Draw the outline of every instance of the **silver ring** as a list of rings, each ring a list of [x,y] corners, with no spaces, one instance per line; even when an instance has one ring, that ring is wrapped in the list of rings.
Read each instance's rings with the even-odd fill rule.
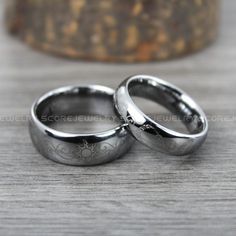
[[[47,118],[53,115],[74,115],[82,113],[84,114],[96,112],[103,115],[110,114],[115,114],[115,111],[113,101],[114,90],[103,86],[93,85],[84,87],[76,86],[72,86],[60,88],[52,91],[44,95],[33,104],[31,111],[31,118],[29,124],[29,128],[32,141],[38,151],[44,156],[52,160],[63,164],[83,166],[95,165],[109,162],[118,158],[127,152],[134,140],[132,136],[126,129],[126,125],[121,122],[117,127],[103,132],[84,134],[77,134],[61,132],[50,127]],[[98,106],[99,101],[102,106]]]
[[[155,150],[173,155],[186,155],[191,153],[198,149],[205,140],[208,132],[208,121],[202,109],[194,102],[192,98],[180,89],[173,85],[155,77],[144,75],[131,76],[123,82],[115,92],[114,98],[117,110],[126,123],[127,122],[130,130],[136,139],[147,146]],[[135,104],[131,97],[134,96],[145,98],[161,104],[172,112],[180,117],[186,126],[189,132],[187,134],[174,131],[161,125],[142,112]]]

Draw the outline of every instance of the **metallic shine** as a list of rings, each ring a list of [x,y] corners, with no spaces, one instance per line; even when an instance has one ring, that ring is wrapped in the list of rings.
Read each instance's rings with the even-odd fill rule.
[[[100,164],[112,161],[120,157],[127,152],[133,143],[134,139],[127,129],[125,124],[121,123],[116,127],[106,131],[94,133],[82,134],[65,133],[51,128],[46,124],[42,122],[40,117],[44,116],[48,116],[52,114],[62,114],[66,109],[66,113],[73,114],[78,111],[78,107],[82,99],[86,104],[81,108],[84,113],[92,113],[95,111],[104,114],[111,111],[107,111],[109,108],[115,114],[115,110],[113,104],[113,100],[114,90],[103,86],[93,85],[91,86],[72,86],[60,88],[52,91],[44,95],[33,104],[31,111],[31,119],[29,123],[29,129],[33,144],[42,155],[54,161],[64,164],[82,166],[88,166]],[[104,105],[102,108],[97,106],[96,96],[98,95]],[[96,99],[92,101],[91,96]]]
[[[206,139],[208,130],[208,121],[202,109],[194,102],[192,98],[179,88],[165,81],[152,76],[144,75],[138,75],[130,77],[123,82],[115,92],[114,99],[117,111],[128,125],[131,132],[136,139],[145,145],[155,150],[173,155],[186,155],[190,154],[198,149]],[[131,96],[136,96],[148,99],[158,103],[162,105],[172,112],[180,117],[186,126],[189,132],[187,134],[174,131],[163,126],[153,120],[141,111],[135,104]]]

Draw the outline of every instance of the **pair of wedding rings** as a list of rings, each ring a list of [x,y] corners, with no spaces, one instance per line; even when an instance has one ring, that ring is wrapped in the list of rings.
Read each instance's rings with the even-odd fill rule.
[[[199,148],[206,138],[208,130],[208,123],[205,114],[192,98],[180,89],[169,83],[152,76],[142,75],[128,77],[115,91],[110,88],[96,85],[88,86],[72,86],[60,88],[52,91],[44,95],[33,104],[31,111],[30,128],[30,132],[33,143],[39,152],[44,156],[50,159],[63,164],[83,166],[96,165],[112,161],[120,157],[128,151],[135,139],[147,146],[155,150],[173,155],[186,155],[190,154]],[[68,133],[57,130],[50,127],[50,120],[46,118],[56,115],[74,115],[82,113],[102,113],[102,115],[110,114],[111,111],[119,117],[120,123],[117,127],[103,132],[81,134]],[[169,129],[158,123],[142,112],[134,103],[133,96],[145,98],[158,103],[162,105],[175,114],[179,116],[190,133],[182,133]]]

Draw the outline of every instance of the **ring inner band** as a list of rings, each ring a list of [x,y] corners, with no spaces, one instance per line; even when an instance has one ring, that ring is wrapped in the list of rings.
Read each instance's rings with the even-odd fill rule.
[[[137,78],[130,81],[128,85],[128,89],[130,96],[134,96],[143,98],[148,99],[161,105],[166,108],[175,115],[177,115],[186,127],[188,129],[189,133],[193,134],[200,133],[204,129],[201,114],[198,112],[196,107],[192,104],[192,100],[190,101],[188,97],[184,96],[181,92],[167,85],[162,84],[152,80],[145,79],[139,78],[141,79]]]
[[[77,115],[86,116],[99,116],[99,118],[106,122],[109,120],[114,127],[120,125],[120,121],[115,114],[113,103],[113,92],[106,93],[101,90],[93,90],[87,87],[83,88],[79,88],[71,90],[55,93],[51,96],[49,96],[41,101],[38,105],[36,111],[36,115],[41,122],[47,126],[51,126],[57,119],[61,117],[72,116],[79,116]]]

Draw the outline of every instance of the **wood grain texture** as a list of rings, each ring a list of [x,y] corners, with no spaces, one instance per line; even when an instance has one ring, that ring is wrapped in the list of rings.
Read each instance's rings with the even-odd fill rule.
[[[30,49],[7,34],[3,27],[3,0],[0,5],[0,119],[0,235],[8,236],[13,235],[29,236],[44,235],[80,235],[87,236],[94,235],[109,236],[127,235],[131,236],[152,235],[220,235],[228,236],[236,233],[236,115],[236,48],[235,13],[236,1],[226,0],[223,6],[223,23],[219,39],[213,46],[198,54],[169,62],[132,65],[88,63],[66,60],[52,57]],[[15,117],[19,118],[28,115],[30,106],[36,97],[51,89],[68,84],[100,84],[115,87],[129,74],[144,73],[158,75],[181,87],[194,97],[204,109],[210,118],[210,130],[208,139],[203,147],[191,157],[177,158],[154,152],[137,143],[127,155],[117,161],[101,166],[86,168],[63,166],[50,161],[39,155],[31,145],[26,121],[10,121],[2,118]]]

